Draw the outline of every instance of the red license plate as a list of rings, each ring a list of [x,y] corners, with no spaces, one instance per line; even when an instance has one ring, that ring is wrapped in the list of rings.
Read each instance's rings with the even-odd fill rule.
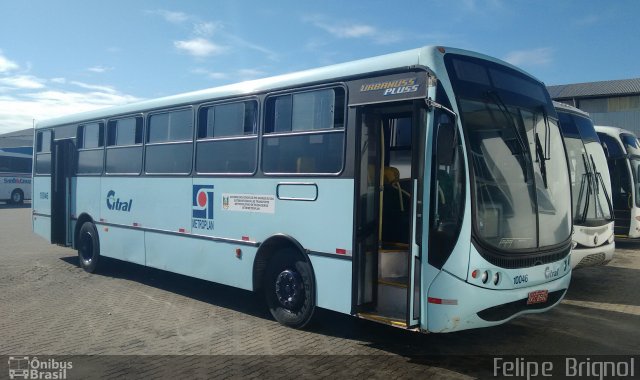
[[[548,299],[548,290],[539,290],[537,291],[529,292],[527,302],[528,305],[533,304],[543,303],[547,301]]]

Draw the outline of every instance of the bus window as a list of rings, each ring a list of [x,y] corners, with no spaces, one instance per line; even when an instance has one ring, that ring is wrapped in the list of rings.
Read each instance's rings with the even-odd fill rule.
[[[120,119],[110,120],[107,125],[107,141],[105,171],[108,174],[140,174],[142,165],[142,137],[143,121],[142,117],[129,117]]]
[[[147,142],[145,160],[145,169],[147,173],[154,174],[190,174],[192,162],[193,138],[193,118],[191,109],[179,110],[151,115],[148,119]]]
[[[251,174],[255,172],[257,159],[257,135],[256,131],[257,111],[257,102],[253,100],[242,102],[202,107],[198,114],[198,139],[196,149],[196,172],[206,174]]]
[[[607,158],[614,158],[623,157],[625,154],[622,149],[622,148],[615,138],[603,133],[597,133],[604,151]]]
[[[104,132],[103,123],[91,123],[78,126],[77,141],[78,152],[77,155],[77,174],[101,174],[103,169],[103,162],[104,152],[103,148],[104,142]]]
[[[266,102],[265,130],[263,140],[262,168],[265,173],[272,174],[338,174],[343,168],[345,94],[343,88],[333,88],[279,96],[268,98]]]
[[[36,161],[35,170],[36,174],[43,174],[47,175],[51,173],[51,151],[52,131],[47,131],[37,132],[36,149]]]

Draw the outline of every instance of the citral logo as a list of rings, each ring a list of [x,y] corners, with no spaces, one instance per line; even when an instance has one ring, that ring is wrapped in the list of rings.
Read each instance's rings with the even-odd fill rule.
[[[120,198],[116,198],[115,191],[111,190],[107,193],[106,202],[108,210],[119,211],[130,212],[132,205],[132,198],[128,201],[121,201]]]

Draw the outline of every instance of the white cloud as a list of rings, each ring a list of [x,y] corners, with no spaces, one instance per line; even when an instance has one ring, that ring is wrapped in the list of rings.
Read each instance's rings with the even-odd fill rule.
[[[174,46],[178,49],[183,51],[190,55],[197,57],[205,57],[222,53],[227,49],[223,46],[217,45],[204,38],[194,38],[194,39],[182,41],[174,41]]]
[[[162,17],[168,22],[176,24],[182,23],[186,21],[190,18],[186,13],[180,12],[164,10],[160,9],[160,10],[147,11],[147,13],[160,15]]]
[[[227,79],[228,77],[229,76],[225,73],[221,72],[213,72],[206,69],[200,68],[191,70],[192,74],[202,75],[210,79],[216,80]]]
[[[371,37],[376,36],[378,32],[376,28],[372,26],[364,24],[354,24],[350,25],[345,23],[341,24],[332,24],[324,22],[318,21],[314,21],[313,24],[318,27],[339,38],[352,38]]]
[[[504,59],[506,61],[516,66],[544,66],[550,64],[553,60],[553,49],[548,47],[538,48],[527,50],[520,50],[509,52]]]
[[[113,70],[115,68],[111,67],[107,67],[100,65],[96,65],[98,66],[95,66],[87,68],[87,72],[88,71],[96,73],[102,73]]]
[[[60,77],[55,77],[57,78],[52,78],[51,77],[50,82],[58,84],[65,84],[66,82],[66,78]]]
[[[96,85],[87,84],[82,82],[76,81],[71,81],[70,83],[74,85],[85,89],[103,92],[111,94],[114,94],[118,92],[110,86]]]
[[[2,53],[0,50],[0,72],[6,72],[18,69],[19,65],[2,55]]]
[[[99,86],[73,81],[69,83],[87,91],[52,90],[45,88],[38,92],[16,93],[15,88],[12,95],[7,95],[0,97],[0,133],[4,133],[32,127],[32,119],[40,120],[92,110],[105,107],[130,103],[141,99],[132,95],[121,93],[108,86]],[[59,81],[53,83],[65,84]]]
[[[200,36],[204,37],[208,37],[212,36],[215,31],[221,27],[222,26],[218,23],[210,22],[199,22],[194,24],[193,29],[194,34]]]
[[[203,68],[198,68],[190,71],[194,74],[201,75],[209,79],[216,80],[230,80],[234,82],[249,80],[264,77],[268,74],[264,71],[256,69],[242,69],[236,70],[232,72],[227,73],[223,72],[213,72]]]
[[[386,44],[398,42],[406,38],[406,34],[396,30],[382,30],[374,26],[368,24],[343,21],[328,20],[324,15],[314,15],[312,16],[303,17],[303,21],[307,22],[325,31],[338,38],[345,39],[367,38],[378,44]]]
[[[237,71],[238,76],[243,80],[252,79],[253,79],[266,76],[266,73],[263,71],[255,69],[241,69]]]
[[[17,89],[37,89],[45,87],[44,83],[43,85],[44,80],[28,75],[19,75],[15,76],[4,77],[0,78],[0,85],[11,87]]]

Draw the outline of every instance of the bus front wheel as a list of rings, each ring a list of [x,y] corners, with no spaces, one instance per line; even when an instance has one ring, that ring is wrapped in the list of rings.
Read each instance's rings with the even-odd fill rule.
[[[21,190],[19,189],[14,189],[11,195],[11,203],[16,204],[22,204],[24,200],[24,196]]]
[[[280,323],[291,328],[302,328],[310,322],[315,309],[315,296],[314,282],[311,265],[292,250],[286,250],[276,254],[268,263],[264,286],[266,301],[272,315]]]
[[[99,243],[97,231],[93,223],[89,222],[85,222],[81,227],[78,234],[78,254],[80,266],[87,272],[94,273],[97,267],[100,257],[99,250]]]

